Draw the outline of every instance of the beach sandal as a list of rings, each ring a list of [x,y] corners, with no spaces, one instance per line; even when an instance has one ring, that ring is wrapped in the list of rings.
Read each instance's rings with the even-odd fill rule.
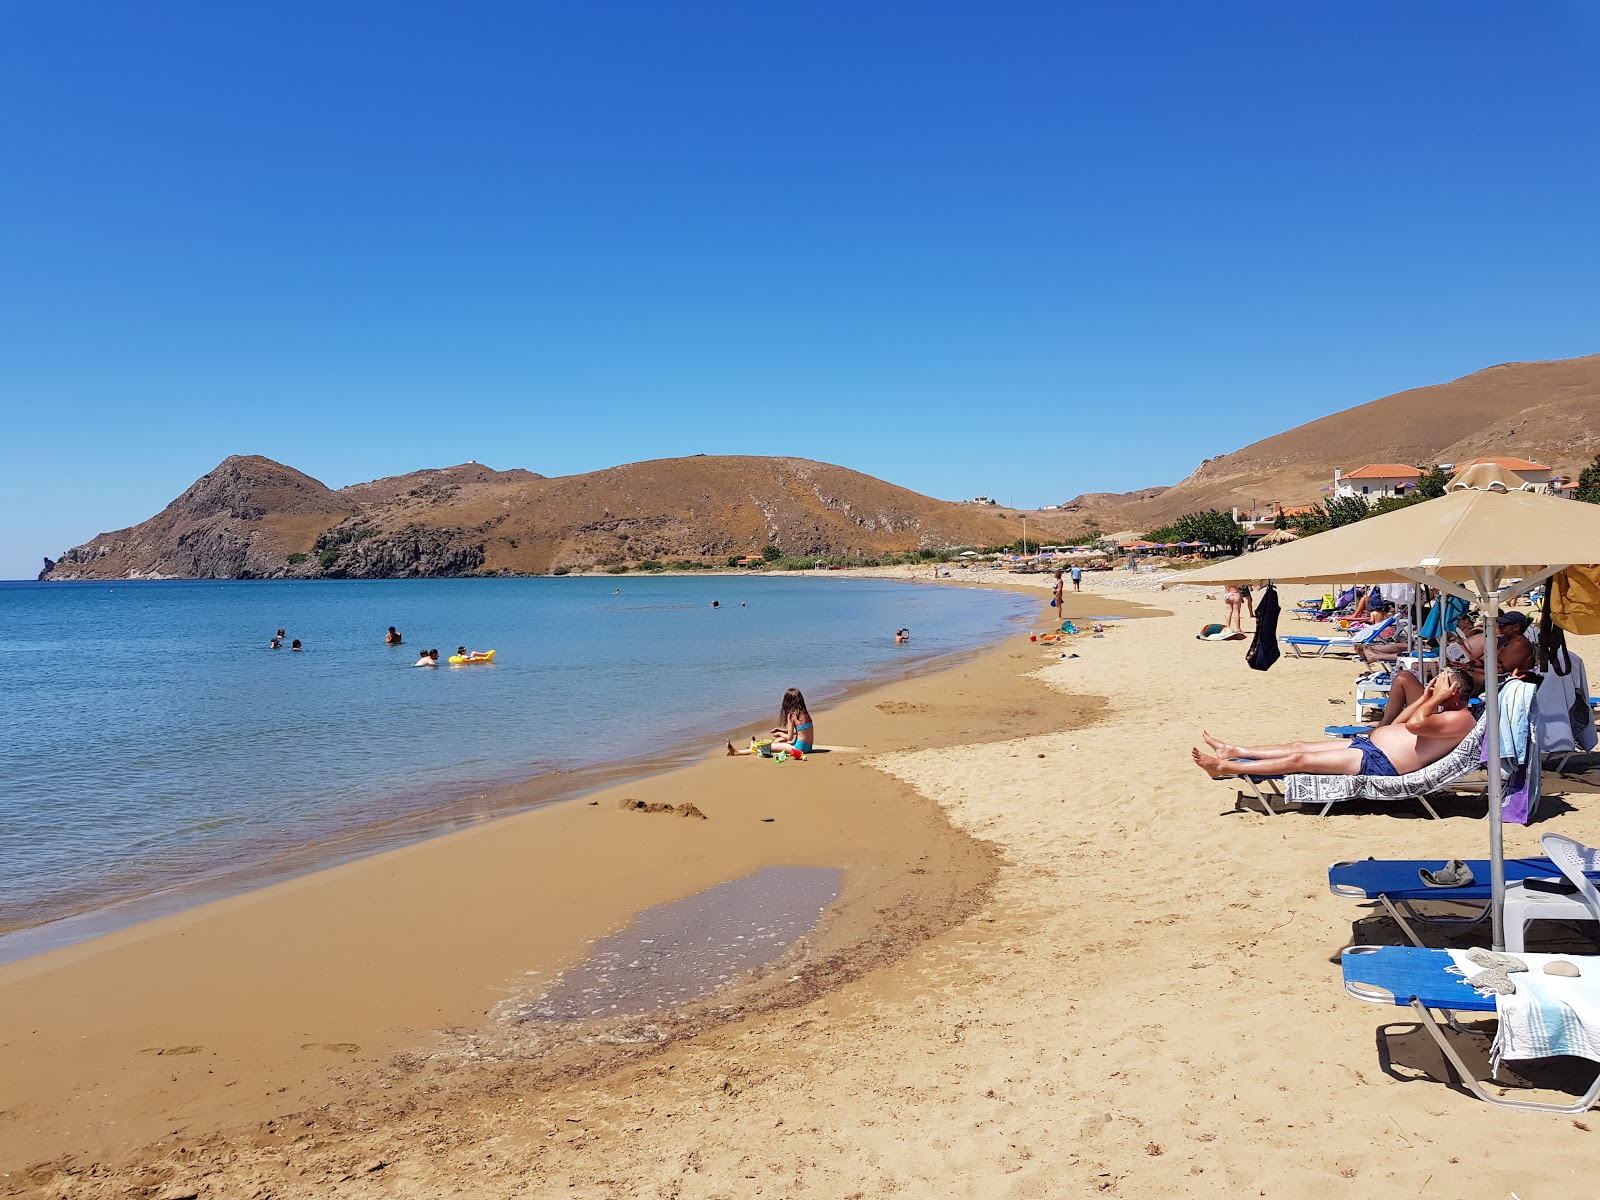
[[[1436,871],[1424,868],[1419,870],[1419,877],[1425,886],[1435,888],[1454,888],[1470,886],[1475,882],[1474,876],[1465,862],[1461,860],[1451,860],[1443,867]]]

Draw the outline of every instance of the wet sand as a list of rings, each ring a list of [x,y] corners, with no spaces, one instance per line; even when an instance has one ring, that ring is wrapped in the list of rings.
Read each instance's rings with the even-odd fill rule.
[[[0,967],[0,1167],[10,1188],[115,1160],[152,1142],[200,1138],[327,1105],[363,1106],[390,1093],[507,1085],[459,1076],[462,1064],[485,1056],[509,1058],[520,1088],[590,1074],[659,1045],[613,1031],[529,1038],[489,1016],[583,960],[593,942],[626,926],[633,914],[775,865],[842,869],[842,893],[819,930],[776,971],[672,1015],[661,1040],[818,995],[962,920],[981,904],[998,866],[994,848],[953,830],[939,808],[870,764],[868,755],[1065,729],[1092,718],[1099,701],[1057,693],[1024,675],[1037,659],[1024,636],[949,669],[854,694],[816,713],[825,752],[788,764],[711,754],[695,764],[170,915],[87,942]],[[626,802],[695,807],[705,818],[639,810]],[[44,1159],[57,1165],[18,1176]]]

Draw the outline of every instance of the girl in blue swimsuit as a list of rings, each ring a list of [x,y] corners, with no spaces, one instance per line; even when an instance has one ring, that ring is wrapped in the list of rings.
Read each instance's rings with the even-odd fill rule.
[[[770,742],[762,751],[765,755],[782,752],[792,748],[802,753],[809,753],[815,744],[814,723],[802,694],[798,688],[790,688],[785,693],[781,702],[777,727],[771,731]],[[736,750],[730,740],[727,745],[728,755],[746,755],[758,752],[757,739],[752,738],[751,748],[744,750]]]

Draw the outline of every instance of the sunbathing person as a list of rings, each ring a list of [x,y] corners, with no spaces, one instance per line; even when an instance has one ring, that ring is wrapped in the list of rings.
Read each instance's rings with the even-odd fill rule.
[[[1476,720],[1466,707],[1472,677],[1464,670],[1451,667],[1435,677],[1395,723],[1343,741],[1296,742],[1270,746],[1251,747],[1231,745],[1202,733],[1212,752],[1192,749],[1193,761],[1214,778],[1229,775],[1274,775],[1295,774],[1394,776],[1411,773],[1446,756],[1475,728]]]
[[[1503,679],[1533,669],[1536,653],[1524,633],[1529,623],[1528,615],[1520,612],[1501,612],[1497,619],[1497,675]],[[1476,633],[1466,639],[1454,634],[1445,656],[1469,672],[1473,681],[1472,695],[1477,695],[1484,687],[1484,634]],[[1385,709],[1378,723],[1380,727],[1396,722],[1409,705],[1422,693],[1422,685],[1413,671],[1401,670],[1394,675]]]

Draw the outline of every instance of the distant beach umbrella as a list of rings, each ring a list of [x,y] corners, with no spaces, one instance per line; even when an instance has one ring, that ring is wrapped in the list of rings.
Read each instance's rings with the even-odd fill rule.
[[[1255,583],[1334,583],[1352,579],[1367,583],[1421,583],[1479,606],[1487,630],[1494,630],[1501,600],[1524,594],[1571,565],[1593,563],[1600,547],[1600,507],[1533,492],[1516,475],[1494,464],[1476,464],[1454,477],[1445,496],[1202,568],[1161,586]],[[1499,743],[1499,685],[1495,637],[1486,637],[1484,671],[1494,949],[1504,947],[1503,783]]]

